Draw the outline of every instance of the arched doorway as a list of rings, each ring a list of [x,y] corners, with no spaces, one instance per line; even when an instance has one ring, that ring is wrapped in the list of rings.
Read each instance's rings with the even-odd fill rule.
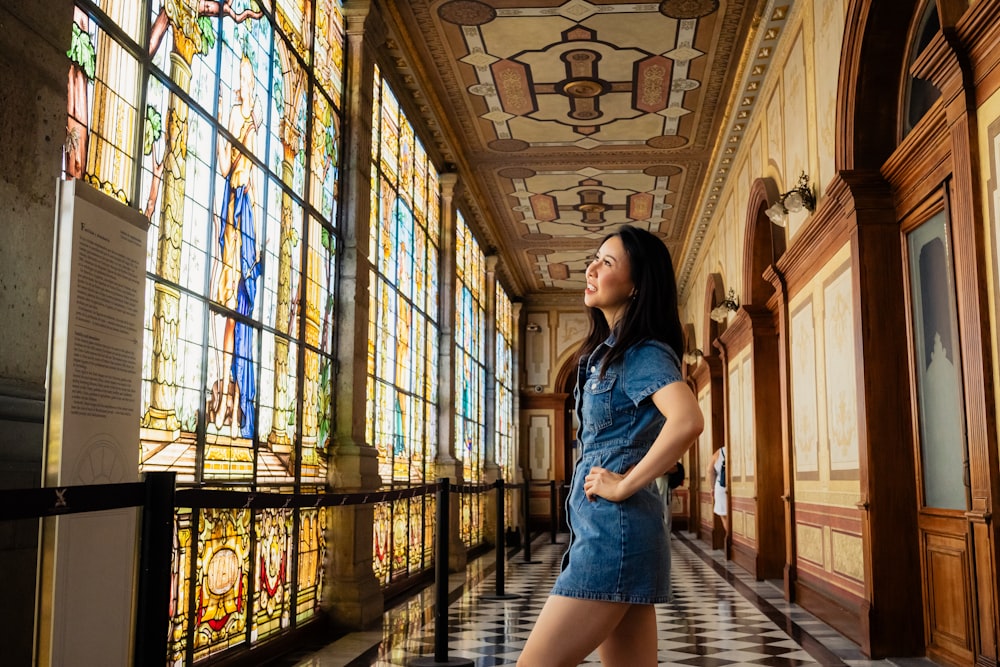
[[[741,306],[729,319],[714,345],[722,352],[726,401],[727,460],[729,477],[731,554],[735,562],[759,579],[776,579],[786,575],[786,509],[790,512],[789,494],[784,492],[787,481],[787,462],[790,457],[783,431],[782,384],[778,326],[784,307],[783,294],[764,277],[766,272],[776,273],[776,261],[784,251],[784,233],[764,214],[770,202],[776,200],[777,188],[771,179],[757,179],[750,188],[745,224]]]

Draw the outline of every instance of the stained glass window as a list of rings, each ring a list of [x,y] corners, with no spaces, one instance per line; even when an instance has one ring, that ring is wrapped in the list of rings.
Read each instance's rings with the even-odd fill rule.
[[[482,483],[485,451],[485,412],[483,401],[486,393],[485,346],[485,289],[486,277],[485,256],[460,212],[456,217],[456,245],[455,368],[456,376],[454,388],[456,456],[463,461],[463,480],[473,483]],[[480,494],[462,494],[461,531],[463,541],[470,548],[483,540],[484,510]]]
[[[497,281],[495,292],[496,344],[495,361],[495,437],[496,462],[500,468],[501,477],[508,486],[515,482],[516,461],[514,409],[513,402],[513,389],[514,385],[513,364],[514,321],[511,300],[501,284]],[[516,508],[505,497],[505,525],[510,526],[514,525]]]
[[[396,97],[376,67],[374,83],[370,239],[370,304],[368,328],[367,383],[367,441],[376,447],[380,477],[388,489],[427,483],[436,448],[437,398],[435,377],[438,353],[438,257],[440,196],[435,170]],[[374,571],[383,586],[430,566],[433,532],[427,529],[426,517],[434,514],[428,497],[417,497],[376,506],[374,537]]]
[[[345,30],[341,0],[231,0],[225,3],[154,0],[77,0],[70,47],[66,176],[85,180],[149,216],[140,445],[140,471],[174,470],[179,483],[293,492],[320,492],[327,479],[333,352],[339,156]],[[169,663],[187,664],[239,645],[254,645],[314,616],[319,608],[325,549],[324,510],[180,510],[176,512]]]

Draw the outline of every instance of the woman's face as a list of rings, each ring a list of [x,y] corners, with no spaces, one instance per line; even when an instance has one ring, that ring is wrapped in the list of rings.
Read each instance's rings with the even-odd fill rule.
[[[586,272],[586,285],[584,300],[586,306],[600,309],[604,314],[609,326],[613,327],[625,309],[635,290],[631,277],[630,261],[620,237],[612,236],[604,242],[589,265]]]

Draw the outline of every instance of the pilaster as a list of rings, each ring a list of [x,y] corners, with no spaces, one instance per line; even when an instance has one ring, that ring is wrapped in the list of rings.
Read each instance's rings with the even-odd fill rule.
[[[340,293],[338,319],[341,332],[337,340],[338,369],[334,379],[334,439],[329,484],[338,491],[376,490],[381,486],[375,448],[365,441],[367,326],[369,314],[369,252],[371,124],[373,60],[368,56],[367,43],[378,38],[369,16],[370,1],[353,0],[345,5],[346,35],[345,110],[347,132],[343,155],[342,243],[339,264]],[[324,604],[336,628],[359,629],[380,622],[384,609],[383,596],[372,569],[373,505],[332,507],[328,511],[329,534],[350,537],[329,542],[328,582],[324,589]]]
[[[454,483],[461,483],[463,479],[462,461],[455,458],[455,342],[454,338],[456,278],[456,211],[454,199],[458,176],[452,172],[439,175],[441,190],[441,231],[439,293],[439,314],[440,336],[438,367],[438,420],[439,436],[435,468],[435,477],[448,478]],[[461,515],[461,503],[456,500],[450,507],[449,531],[450,537],[449,570],[455,572],[464,570],[467,560],[466,548],[461,539],[460,525]]]
[[[490,255],[486,257],[485,304],[485,348],[486,354],[484,412],[485,423],[484,462],[484,483],[493,484],[500,477],[500,467],[496,459],[496,342],[497,335],[496,318],[496,268],[498,260],[497,255]],[[496,518],[496,493],[492,492],[484,496],[485,536],[488,541],[495,543],[497,531]]]

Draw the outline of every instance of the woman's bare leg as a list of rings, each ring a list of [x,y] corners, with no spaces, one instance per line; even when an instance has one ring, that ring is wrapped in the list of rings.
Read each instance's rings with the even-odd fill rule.
[[[605,640],[614,629],[621,624],[632,605],[621,603],[587,600],[551,595],[546,602],[517,662],[518,667],[576,667]]]
[[[655,610],[652,604],[630,605],[626,614],[598,648],[603,667],[657,667],[657,632]]]

